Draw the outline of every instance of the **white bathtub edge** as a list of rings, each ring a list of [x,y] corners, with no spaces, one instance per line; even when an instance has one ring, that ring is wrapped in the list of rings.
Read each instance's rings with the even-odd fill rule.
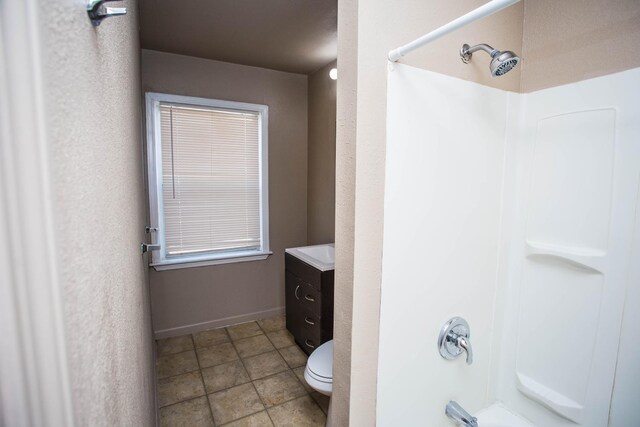
[[[478,418],[478,427],[536,427],[536,426],[521,416],[511,411],[500,402],[497,402],[481,410],[475,415]]]

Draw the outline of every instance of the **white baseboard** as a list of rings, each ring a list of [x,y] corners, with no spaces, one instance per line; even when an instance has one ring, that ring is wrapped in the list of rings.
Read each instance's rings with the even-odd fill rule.
[[[283,314],[285,313],[285,307],[280,307],[278,308],[245,314],[218,319],[166,329],[154,330],[154,335],[155,339],[159,339],[173,337],[202,331],[236,324]]]

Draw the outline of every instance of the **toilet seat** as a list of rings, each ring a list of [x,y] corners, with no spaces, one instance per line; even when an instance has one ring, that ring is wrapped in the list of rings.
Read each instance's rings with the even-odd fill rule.
[[[333,339],[316,348],[310,356],[307,362],[304,375],[305,379],[310,386],[319,392],[326,395],[331,395],[332,389]]]

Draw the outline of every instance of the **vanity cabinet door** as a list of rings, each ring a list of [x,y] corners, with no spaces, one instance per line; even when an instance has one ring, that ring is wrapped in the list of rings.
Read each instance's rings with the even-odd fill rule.
[[[300,336],[302,324],[304,321],[302,311],[303,313],[303,307],[300,298],[301,293],[300,288],[302,287],[298,278],[287,270],[285,273],[285,300],[286,322],[287,330],[295,337]]]
[[[310,284],[318,290],[321,290],[322,273],[321,271],[307,264],[293,256],[285,252],[285,263],[286,269],[293,273],[296,277],[304,279],[304,281]]]
[[[285,270],[286,326],[298,345],[308,354],[323,343],[333,338],[333,281],[334,275],[333,271],[322,272],[310,266],[289,254],[285,254]]]

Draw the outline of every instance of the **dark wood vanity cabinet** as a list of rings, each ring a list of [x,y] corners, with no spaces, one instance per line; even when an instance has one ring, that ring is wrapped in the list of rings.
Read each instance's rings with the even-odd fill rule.
[[[334,270],[324,272],[285,252],[285,294],[286,316],[286,327],[293,336],[297,343],[308,355],[321,344],[333,338],[333,307],[334,285]]]

